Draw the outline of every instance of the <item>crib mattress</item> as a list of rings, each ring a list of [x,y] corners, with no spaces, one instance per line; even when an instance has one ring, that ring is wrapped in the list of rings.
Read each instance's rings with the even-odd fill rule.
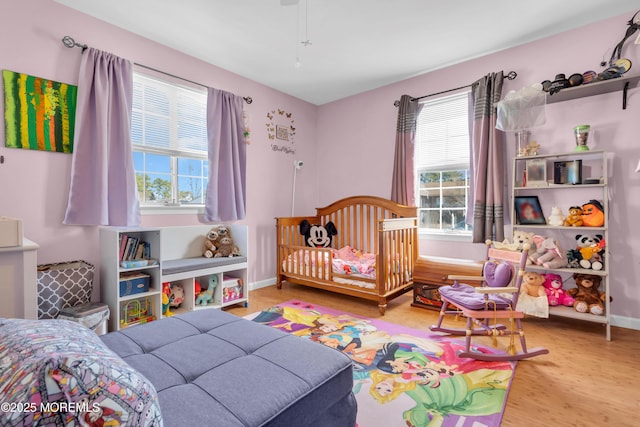
[[[349,358],[336,350],[233,315],[219,310],[209,309],[182,314],[108,334],[102,337],[103,341],[129,364],[148,378],[157,390],[165,426],[203,425],[246,426],[355,426],[356,404],[352,392],[353,380],[351,362]]]

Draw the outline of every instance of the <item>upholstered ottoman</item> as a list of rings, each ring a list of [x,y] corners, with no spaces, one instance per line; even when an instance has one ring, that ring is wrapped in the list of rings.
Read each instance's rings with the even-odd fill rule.
[[[352,392],[353,380],[351,360],[340,352],[324,346],[236,316],[219,310],[207,309],[174,316],[102,336],[103,342],[135,369],[144,375],[156,387],[165,426],[222,426],[226,427],[269,426],[354,426],[357,411],[356,402]]]

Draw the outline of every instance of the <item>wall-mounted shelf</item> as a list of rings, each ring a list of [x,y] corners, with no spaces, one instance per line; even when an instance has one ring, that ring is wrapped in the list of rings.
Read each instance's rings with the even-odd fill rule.
[[[623,103],[622,108],[626,110],[627,91],[628,89],[637,87],[640,80],[640,74],[634,75],[624,75],[618,78],[595,82],[570,88],[563,89],[552,95],[547,95],[547,104],[549,104],[571,100],[585,97],[594,96],[619,91],[623,91]]]

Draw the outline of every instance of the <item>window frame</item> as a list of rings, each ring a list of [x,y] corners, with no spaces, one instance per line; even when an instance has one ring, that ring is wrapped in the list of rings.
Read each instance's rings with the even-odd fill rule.
[[[472,226],[465,224],[465,230],[458,230],[450,228],[443,228],[443,215],[447,210],[463,211],[465,219],[471,203],[471,181],[470,124],[469,99],[470,89],[467,89],[422,101],[423,107],[417,118],[414,165],[416,201],[419,220],[419,234],[437,240],[447,240],[472,241]],[[453,100],[467,99],[466,107],[467,117],[465,127],[468,138],[466,138],[469,157],[469,162],[451,163],[432,166],[422,165],[419,160],[420,144],[425,144],[426,140],[420,137],[421,129],[420,116],[425,110],[429,104],[441,104],[449,98]],[[465,203],[463,207],[457,208],[447,208],[443,206],[443,201],[446,197],[445,190],[453,190],[462,188],[465,190]],[[421,227],[423,212],[439,212],[441,229]],[[464,179],[465,185],[446,186],[446,181],[442,179],[442,174],[464,170]],[[437,208],[422,207],[422,191],[438,191],[439,204]],[[440,173],[438,185],[428,188],[422,188],[421,183],[421,177],[422,173]]]
[[[171,201],[152,203],[146,202],[139,197],[141,213],[146,215],[169,214],[203,214],[205,209],[206,195],[206,188],[208,181],[208,151],[176,147],[172,144],[168,147],[161,147],[137,144],[132,141],[132,156],[136,153],[165,156],[169,157],[169,169],[168,174],[171,187]],[[182,203],[178,202],[179,184],[179,177],[178,162],[179,158],[203,161],[201,178],[202,188],[202,203]],[[188,90],[204,96],[204,104],[200,107],[205,109],[204,118],[206,122],[206,90],[201,86],[160,72],[138,67],[134,72],[134,80],[137,74],[139,77],[157,80],[164,84],[177,87],[181,90]],[[136,176],[141,172],[136,168]],[[148,172],[144,174],[152,174],[156,172]],[[139,196],[144,191],[138,191]],[[134,123],[132,117],[132,128]],[[205,144],[209,143],[205,139]]]

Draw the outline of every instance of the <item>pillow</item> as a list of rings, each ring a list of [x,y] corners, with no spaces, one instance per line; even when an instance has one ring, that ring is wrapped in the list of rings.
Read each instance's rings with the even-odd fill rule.
[[[25,426],[36,424],[40,426],[67,425],[100,426],[112,425],[127,426],[162,426],[162,420],[156,390],[150,382],[107,347],[94,332],[78,323],[66,320],[42,320],[0,319],[0,377],[4,379],[0,387],[0,401],[3,405],[0,415],[0,425]]]
[[[504,287],[508,286],[511,281],[513,272],[512,267],[509,263],[505,262],[497,263],[489,261],[484,264],[483,271],[483,275],[487,284],[491,287]]]

